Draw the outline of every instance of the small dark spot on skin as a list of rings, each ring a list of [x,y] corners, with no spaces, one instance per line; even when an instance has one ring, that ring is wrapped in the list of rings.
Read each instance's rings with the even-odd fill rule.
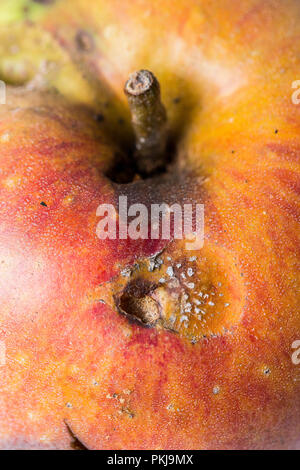
[[[232,150],[231,153],[234,154],[235,152],[235,150]]]
[[[136,416],[135,415],[132,411],[127,408],[123,409],[122,408],[122,412],[127,414],[130,419],[132,419]]]
[[[123,125],[125,121],[124,120],[123,118],[120,118],[118,121],[119,124],[122,125]]]
[[[268,376],[269,374],[270,376],[271,370],[269,368],[265,368],[264,370],[264,374]]]
[[[246,185],[248,183],[248,179],[246,179],[245,181]]]
[[[101,113],[97,113],[95,116],[95,120],[98,122],[103,122],[105,119],[104,115]]]
[[[244,275],[244,273],[241,273],[241,277],[245,276]]]
[[[181,100],[181,98],[179,97],[177,97],[173,99],[173,103],[176,104],[178,104]]]
[[[54,3],[56,1],[54,0],[32,0],[36,3],[38,3],[44,5],[49,5]]]
[[[90,52],[93,50],[94,46],[94,42],[93,38],[90,33],[84,30],[79,30],[76,35],[75,39],[77,47],[82,51],[86,52]]]
[[[41,205],[45,207],[47,207],[47,204],[46,203],[42,201],[40,204]]]
[[[275,129],[275,134],[277,134],[279,132],[278,129]]]

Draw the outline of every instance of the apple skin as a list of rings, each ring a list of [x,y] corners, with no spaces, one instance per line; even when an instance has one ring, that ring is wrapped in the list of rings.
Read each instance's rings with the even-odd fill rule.
[[[88,449],[300,449],[300,368],[291,362],[292,344],[300,336],[299,267],[299,182],[300,125],[299,110],[291,101],[291,85],[299,72],[300,5],[296,0],[272,1],[144,1],[89,1],[72,0],[72,9],[65,0],[46,7],[39,18],[39,27],[46,29],[86,72],[88,83],[109,83],[113,110],[103,109],[110,124],[127,115],[122,89],[129,72],[147,67],[159,77],[173,135],[180,137],[177,149],[177,168],[169,176],[121,185],[112,184],[106,176],[116,148],[101,123],[96,125],[87,109],[52,93],[9,90],[7,106],[0,106],[1,173],[0,178],[1,263],[0,268],[1,325],[0,338],[6,345],[6,365],[0,369],[0,432],[2,448],[71,448],[70,430]],[[189,256],[196,255],[193,291],[222,294],[229,302],[204,307],[209,321],[196,323],[196,342],[191,341],[191,327],[179,328],[176,333],[131,322],[110,302],[99,302],[123,283],[122,268],[144,261],[162,249],[163,268],[180,263],[187,267]],[[205,204],[205,245],[198,253],[186,252],[182,242],[150,241],[101,241],[95,236],[97,223],[96,210],[99,203],[117,203],[119,194],[127,194],[131,202],[197,201]],[[77,32],[92,31],[93,47],[89,50],[78,49]],[[140,276],[148,280],[157,274],[141,271]]]

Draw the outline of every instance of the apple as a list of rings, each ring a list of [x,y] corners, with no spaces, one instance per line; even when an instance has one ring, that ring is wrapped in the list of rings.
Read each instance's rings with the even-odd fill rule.
[[[5,348],[5,361],[0,367],[0,448],[45,449],[69,449],[80,445],[90,449],[300,449],[300,369],[292,360],[292,344],[300,338],[299,257],[300,109],[292,102],[292,85],[299,77],[300,4],[297,0],[150,1],[144,0],[51,1],[27,2],[2,2],[0,74],[7,83],[7,104],[0,106],[1,171],[0,176],[0,339]],[[97,207],[108,203],[117,209],[120,196],[126,196],[129,204],[143,204],[150,210],[151,204],[205,204],[205,239],[202,249],[188,250],[184,239],[99,239]],[[146,68],[158,79],[168,122],[162,118],[165,162],[150,169],[137,161],[138,145],[134,145],[134,132],[124,85],[131,73]]]

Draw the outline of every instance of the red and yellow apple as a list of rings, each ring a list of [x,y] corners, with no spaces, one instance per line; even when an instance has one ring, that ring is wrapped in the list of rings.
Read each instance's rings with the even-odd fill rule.
[[[0,367],[0,448],[70,449],[75,436],[87,449],[295,449],[300,447],[300,367],[292,363],[292,342],[300,338],[299,264],[300,110],[291,100],[293,82],[299,78],[300,3],[296,0],[121,0],[62,0],[39,2],[14,0],[0,2],[1,38],[0,78],[13,85],[7,88],[7,105],[0,105],[0,340],[5,344],[6,360]],[[131,71],[149,68],[158,78],[169,121],[169,134],[173,144],[173,163],[159,176],[122,183],[113,182],[116,156],[129,151],[132,140],[129,111],[123,87]],[[201,203],[205,205],[205,236],[203,248],[190,252],[181,240],[98,240],[96,210],[100,203],[117,205],[119,195],[126,195],[130,203]],[[145,313],[154,307],[160,319],[149,325],[131,319],[137,311]],[[150,294],[144,286],[156,285]]]

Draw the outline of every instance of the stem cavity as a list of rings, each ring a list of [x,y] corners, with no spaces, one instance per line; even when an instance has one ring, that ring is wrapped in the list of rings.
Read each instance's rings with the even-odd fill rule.
[[[136,138],[135,153],[136,162],[138,170],[141,174],[150,175],[165,166],[167,137],[167,118],[166,111],[160,99],[160,86],[158,81],[154,75],[148,70],[141,70],[131,74],[125,85],[125,93],[128,99],[132,117],[132,122]]]

